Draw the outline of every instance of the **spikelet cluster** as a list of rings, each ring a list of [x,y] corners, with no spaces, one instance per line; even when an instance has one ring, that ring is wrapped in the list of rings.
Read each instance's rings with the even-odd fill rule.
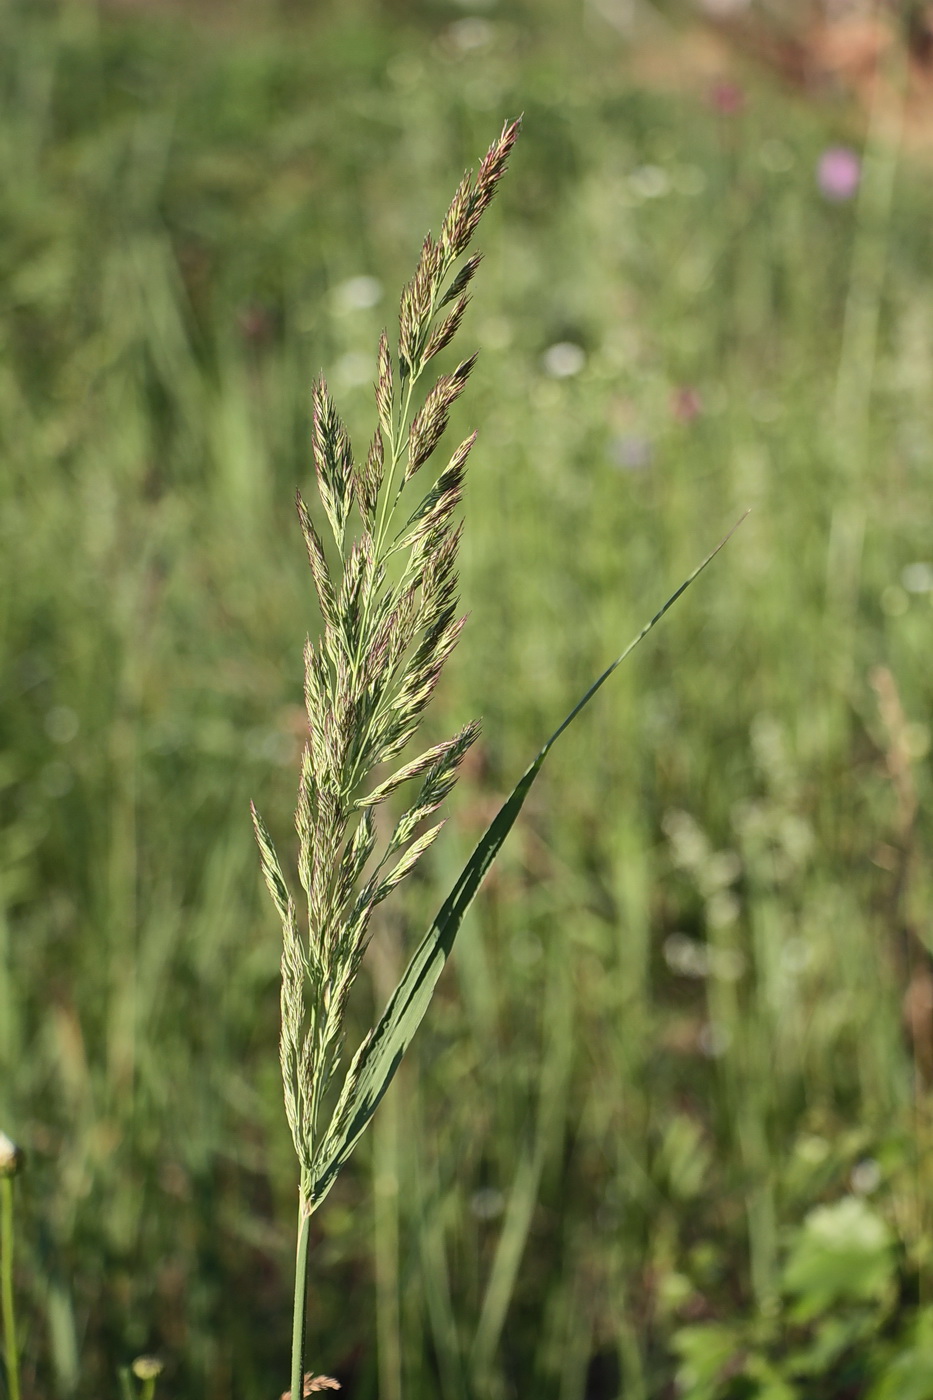
[[[281,1058],[287,1115],[305,1182],[311,1180],[322,1137],[318,1122],[323,1096],[339,1064],[346,1002],[370,937],[372,913],[414,868],[444,826],[433,818],[456,782],[459,765],[478,733],[475,722],[392,769],[413,739],[465,620],[458,615],[456,562],[461,528],[457,518],[473,436],[458,445],[405,520],[399,521],[402,493],[438,449],[453,406],[467,384],[476,356],[464,360],[420,395],[419,384],[431,359],[449,344],[460,326],[481,256],[463,257],[494,194],[519,131],[519,122],[505,126],[476,171],[465,174],[436,238],[426,237],[415,274],[402,293],[395,364],[385,331],[379,341],[376,392],[377,426],[365,457],[358,461],[323,376],[314,387],[312,445],[318,492],[334,547],[326,545],[301,494],[297,506],[322,621],[320,640],[306,643],[304,688],[309,736],[302,757],[296,820],[299,843],[299,876],[307,907],[301,916],[286,884],[268,832],[254,808],[253,815],[265,879],[283,924]],[[402,788],[410,793],[387,838],[377,841],[376,810]]]

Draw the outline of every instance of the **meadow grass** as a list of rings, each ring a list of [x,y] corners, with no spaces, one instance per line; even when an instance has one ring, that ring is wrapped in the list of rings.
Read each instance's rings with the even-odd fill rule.
[[[312,1354],[355,1395],[665,1396],[779,1392],[833,1396],[921,1366],[929,1348],[929,1021],[924,1019],[930,567],[928,519],[933,345],[928,182],[879,135],[859,199],[828,204],[813,173],[828,144],[862,145],[862,121],[841,99],[814,108],[748,74],[742,113],[719,111],[706,92],[647,90],[613,30],[550,8],[435,11],[399,26],[360,4],[295,31],[269,20],[200,41],[155,15],[112,16],[80,4],[2,7],[3,337],[0,359],[3,865],[0,908],[0,1125],[30,1151],[17,1236],[24,1393],[112,1394],[115,1365],[149,1349],[164,1354],[172,1394],[271,1396],[288,1348],[294,1181],[274,1059],[278,967],[244,813],[253,797],[272,831],[288,829],[287,781],[302,739],[300,659],[309,598],[290,498],[309,478],[311,383],[325,364],[355,440],[366,441],[377,337],[411,252],[502,112],[525,110],[522,155],[486,225],[487,261],[473,301],[475,447],[460,571],[471,636],[440,686],[429,741],[484,717],[443,843],[372,951],[373,1005],[381,1007],[434,910],[429,890],[449,887],[522,763],[650,605],[748,503],[754,512],[690,614],[675,615],[553,758],[463,931],[439,1001],[362,1148],[315,1219]],[[867,1292],[819,1294],[834,1228],[863,1244],[846,1266]],[[362,982],[347,1014],[361,1033],[374,1014]],[[919,1007],[905,1040],[902,1003]]]

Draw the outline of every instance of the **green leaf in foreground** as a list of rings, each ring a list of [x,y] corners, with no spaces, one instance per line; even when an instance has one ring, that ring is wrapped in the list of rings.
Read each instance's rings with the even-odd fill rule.
[[[669,598],[619,656],[598,677],[549,738],[486,830],[417,950],[377,1025],[361,1044],[347,1072],[341,1094],[311,1173],[309,1198],[312,1209],[322,1201],[361,1136],[393,1078],[424,1015],[464,917],[484,877],[510,831],[552,747],[620,665],[715,557],[738,527],[740,521]]]

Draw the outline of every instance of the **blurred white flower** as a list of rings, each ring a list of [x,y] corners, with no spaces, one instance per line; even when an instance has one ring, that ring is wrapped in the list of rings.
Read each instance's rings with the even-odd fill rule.
[[[47,735],[54,743],[64,745],[69,743],[77,736],[80,726],[80,721],[74,710],[66,706],[55,706],[45,716],[44,726]]]
[[[361,386],[373,380],[375,376],[375,367],[371,357],[361,352],[351,351],[346,353],[337,360],[334,370],[334,381],[336,386],[350,388]]]
[[[809,1234],[831,1249],[869,1253],[886,1249],[892,1244],[891,1232],[884,1220],[855,1197],[846,1197],[829,1205],[815,1207],[805,1217],[805,1228]]]
[[[610,444],[610,455],[616,466],[625,471],[641,471],[650,467],[653,459],[654,451],[651,440],[645,436],[635,433],[619,434]]]
[[[646,164],[633,171],[628,178],[629,188],[635,195],[643,199],[648,199],[660,197],[668,193],[671,188],[671,180],[669,175],[662,167],[652,164]]]
[[[738,898],[731,890],[718,890],[711,895],[707,901],[706,914],[708,924],[714,928],[722,928],[727,927],[737,921],[741,912],[741,906]]]
[[[552,344],[544,353],[542,361],[545,372],[552,378],[566,378],[574,376],[582,370],[586,363],[586,354],[582,347],[575,343],[567,341]]]
[[[492,43],[495,36],[495,26],[489,21],[481,18],[472,17],[454,22],[445,30],[445,37],[454,49],[462,53],[474,52],[489,47]]]
[[[728,1051],[732,1042],[731,1032],[724,1026],[708,1023],[701,1030],[698,1037],[698,1044],[702,1054],[709,1058],[719,1058]]]
[[[919,594],[933,591],[933,566],[926,562],[917,562],[905,566],[901,575],[901,581],[904,588],[908,593]]]
[[[700,980],[709,976],[710,966],[709,950],[705,944],[693,939],[682,933],[674,933],[665,940],[663,947],[663,954],[668,967],[676,974],[695,980]]]
[[[868,1195],[873,1193],[881,1183],[882,1175],[881,1169],[877,1161],[872,1158],[866,1158],[856,1164],[852,1169],[850,1176],[850,1181],[853,1191],[858,1195]]]
[[[332,293],[335,309],[343,313],[373,308],[381,301],[383,294],[382,284],[376,277],[361,275],[350,278],[334,288]]]
[[[483,1188],[474,1193],[470,1202],[470,1209],[475,1218],[482,1221],[493,1220],[502,1214],[505,1204],[505,1200],[502,1192],[495,1188]]]

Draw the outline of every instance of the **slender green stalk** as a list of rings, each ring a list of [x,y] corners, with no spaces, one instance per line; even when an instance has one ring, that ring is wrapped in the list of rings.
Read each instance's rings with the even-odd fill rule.
[[[290,1395],[292,1400],[302,1400],[304,1383],[304,1353],[307,1301],[307,1281],[311,1212],[306,1194],[302,1191],[300,1198],[293,1311],[291,1386]]]
[[[436,239],[426,237],[414,277],[401,294],[397,353],[393,359],[386,331],[379,340],[376,392],[377,425],[365,461],[354,461],[349,437],[322,377],[313,388],[312,445],[318,492],[338,558],[330,558],[302,496],[297,504],[324,627],[317,641],[306,645],[304,683],[309,735],[303,752],[296,819],[299,842],[298,876],[308,902],[301,915],[287,886],[267,830],[253,811],[264,875],[283,924],[281,1060],[286,1112],[300,1167],[301,1185],[293,1318],[291,1400],[302,1400],[310,1216],[330,1187],[334,1173],[323,1170],[353,1127],[359,1052],[350,1064],[326,1129],[319,1123],[324,1097],[342,1061],[344,1010],[370,938],[372,912],[410,874],[440,832],[443,820],[427,825],[456,783],[460,763],[479,733],[475,722],[385,774],[412,741],[466,619],[457,615],[458,512],[466,463],[475,435],[463,441],[426,487],[419,506],[401,522],[398,516],[404,492],[434,454],[476,359],[472,355],[429,387],[416,411],[416,393],[429,362],[452,341],[468,304],[467,291],[481,259],[477,253],[461,261],[505,169],[521,123],[506,124],[474,174],[463,176]],[[416,793],[394,817],[384,849],[378,852],[377,808],[416,781]],[[333,1388],[332,1378],[317,1375],[307,1382],[312,1389]]]
[[[120,1390],[121,1400],[136,1400],[136,1393],[131,1371],[129,1366],[123,1366],[118,1369],[118,1377],[120,1385]]]
[[[0,1178],[0,1277],[0,1282],[7,1382],[10,1400],[20,1400],[19,1368],[13,1285],[14,1223],[12,1175],[3,1174]]]
[[[380,1114],[375,1117],[372,1162],[373,1201],[373,1248],[379,1400],[403,1400],[402,1374],[400,1263],[400,1225],[401,1131],[403,1107],[399,1096],[403,1086],[397,1086],[397,1093],[386,1096]],[[372,946],[372,978],[376,999],[380,1006],[386,1003],[395,989],[401,972],[401,930],[393,923]]]

